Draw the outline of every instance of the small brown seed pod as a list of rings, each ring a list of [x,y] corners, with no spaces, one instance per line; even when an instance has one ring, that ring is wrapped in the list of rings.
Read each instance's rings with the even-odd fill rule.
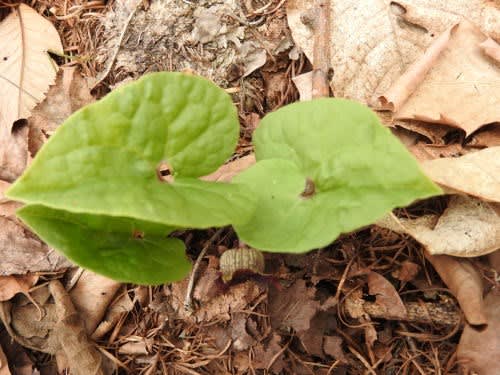
[[[227,250],[221,255],[219,263],[223,281],[226,282],[230,281],[236,271],[248,270],[261,275],[264,271],[265,265],[263,253],[258,250],[251,248],[237,248]]]

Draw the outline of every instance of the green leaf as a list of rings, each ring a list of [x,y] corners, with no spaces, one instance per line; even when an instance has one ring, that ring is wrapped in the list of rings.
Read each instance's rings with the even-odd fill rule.
[[[381,125],[376,115],[366,107],[358,103],[342,99],[319,99],[314,101],[292,104],[266,116],[254,134],[257,163],[237,177],[233,181],[250,187],[259,199],[253,218],[243,224],[236,224],[235,228],[241,240],[256,248],[278,252],[303,252],[328,245],[342,233],[351,231],[372,223],[394,208],[407,205],[416,200],[440,194],[441,190],[422,173],[417,163],[400,142],[389,131]],[[307,179],[313,182],[314,194],[304,196]]]
[[[27,205],[17,212],[18,216],[46,242],[60,251],[68,258],[81,266],[119,281],[143,284],[158,284],[179,280],[185,277],[189,271],[191,266],[185,255],[184,244],[180,240],[166,237],[174,228],[148,222],[126,218],[72,213],[65,211],[53,209],[39,205]]]
[[[238,116],[230,98],[224,91],[205,79],[178,73],[161,72],[148,75],[133,83],[120,87],[101,100],[80,110],[68,118],[37,155],[30,167],[6,193],[11,199],[74,212],[134,218],[179,227],[195,227],[202,228],[246,221],[251,214],[254,206],[244,186],[201,181],[197,178],[215,171],[234,151],[239,133]],[[160,181],[156,170],[163,161],[170,166],[174,182]]]

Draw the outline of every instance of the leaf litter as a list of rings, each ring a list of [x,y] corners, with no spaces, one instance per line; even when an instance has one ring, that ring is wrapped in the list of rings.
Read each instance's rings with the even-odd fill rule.
[[[478,339],[493,344],[490,358],[494,358],[495,323],[488,313],[490,295],[482,302],[482,291],[495,286],[496,273],[479,259],[465,260],[444,256],[430,256],[424,260],[422,245],[405,235],[374,227],[344,237],[322,250],[298,257],[266,254],[268,272],[281,280],[283,290],[276,290],[272,284],[262,284],[254,279],[234,286],[226,294],[217,288],[217,261],[206,262],[194,299],[201,304],[192,316],[183,308],[186,282],[151,288],[120,289],[105,318],[93,333],[115,365],[127,367],[130,372],[165,373],[223,373],[228,367],[243,373],[266,371],[273,373],[386,373],[401,368],[401,358],[405,363],[403,369],[457,373],[458,364],[452,354],[456,349],[460,327],[460,310],[454,298],[443,288],[442,279],[457,297],[470,324],[492,329],[481,331],[471,328],[474,334],[486,333]],[[405,41],[418,46],[394,77],[399,77],[436,36],[457,21],[464,9],[457,3],[439,4],[431,11],[423,1],[418,3],[399,2],[392,5],[392,13],[403,30],[401,35],[422,36],[422,31],[409,25],[425,25],[425,43],[420,45],[417,38]],[[421,135],[414,144],[427,160],[471,152],[463,146],[491,147],[496,140],[494,124],[485,128],[489,137],[481,144],[474,143],[484,129],[451,144],[447,138],[452,130],[427,123],[410,125],[405,120],[398,123]],[[494,177],[495,167],[478,156],[479,164],[471,183],[459,183],[450,178],[443,184],[481,198],[493,196],[481,189],[481,172]],[[242,116],[271,109],[257,94],[256,80],[253,72],[235,87],[253,100],[252,104],[244,103]],[[494,9],[486,3],[483,13],[479,12],[482,2],[477,1],[470,6],[468,16],[485,33],[497,40]],[[242,140],[234,164],[226,164],[217,175],[207,177],[216,180],[226,180],[253,163],[252,154],[242,161],[240,152],[249,153]],[[283,10],[278,2],[244,8],[252,20],[263,16],[263,25],[269,24],[273,9]],[[305,318],[296,324],[292,318],[282,316],[272,307],[287,298],[291,301],[301,301],[303,306],[290,310]],[[479,352],[475,345],[466,344],[460,355],[477,371],[483,371],[488,358],[477,359]],[[188,242],[192,258],[206,244],[208,236],[201,232],[179,234]],[[218,246],[233,247],[236,240],[232,231],[226,230],[222,240],[210,245],[207,260],[220,254]],[[81,38],[80,29],[68,35],[67,22],[59,22],[64,46],[72,39],[80,50],[89,37]],[[399,298],[408,315],[399,323],[387,313],[385,305]],[[126,72],[118,59],[104,83],[112,85],[124,77]],[[200,39],[203,31],[209,38],[214,32],[214,17],[198,18]],[[384,280],[379,290],[368,285],[367,272],[377,273]],[[56,119],[51,126],[40,125],[40,145],[60,121]],[[430,209],[417,210],[417,216],[432,214],[440,221],[439,202]],[[96,73],[89,74],[89,66],[103,66],[103,62],[77,62],[92,79]],[[358,92],[375,101],[382,92],[369,88]],[[341,82],[336,93],[355,91],[360,87]],[[23,302],[23,310],[31,304],[21,294],[7,303]],[[285,68],[301,73],[300,58]],[[81,300],[83,310],[92,308],[92,303],[77,295],[73,299]],[[348,300],[357,304],[358,312],[346,310]],[[51,14],[62,15],[63,7],[56,3]],[[34,321],[40,312],[35,306],[30,306],[31,316]],[[420,353],[437,352],[435,362]],[[273,69],[268,61],[257,72]],[[63,104],[53,104],[61,107],[61,118],[66,116],[62,108],[72,108]],[[79,17],[70,16],[69,20],[81,26]],[[75,8],[80,15],[91,8]],[[111,296],[105,295],[103,306],[109,304]],[[32,295],[48,294],[41,288]],[[440,173],[446,172],[447,165],[437,168]],[[360,52],[348,52],[355,60]],[[203,290],[213,290],[213,295],[207,296]],[[458,169],[459,159],[450,161]],[[130,69],[133,76],[143,71]],[[430,266],[429,261],[441,276],[437,276]],[[132,29],[131,40],[139,34]],[[240,93],[236,92],[235,100],[242,100]],[[462,285],[472,285],[468,293]],[[244,76],[244,63],[238,71]],[[58,273],[43,277],[58,278]],[[96,294],[100,288],[89,286]],[[7,213],[12,216],[12,208],[6,208]],[[171,69],[183,68],[174,63]],[[29,264],[22,273],[32,270]],[[76,88],[87,86],[77,82]],[[249,124],[250,134],[255,125]],[[465,332],[461,341],[467,342]],[[285,100],[293,100],[288,93]],[[394,126],[390,119],[385,124]],[[350,19],[342,15],[341,21]]]

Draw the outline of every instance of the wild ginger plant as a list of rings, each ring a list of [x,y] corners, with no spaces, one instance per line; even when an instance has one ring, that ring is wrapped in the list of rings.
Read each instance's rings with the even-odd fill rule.
[[[420,170],[417,163],[402,145],[367,107],[349,100],[325,98],[286,106],[264,117],[254,136],[257,163],[234,178],[231,183],[208,182],[198,179],[213,172],[227,160],[235,150],[239,134],[238,116],[228,94],[206,79],[179,73],[162,72],[151,74],[117,89],[99,101],[83,108],[71,115],[37,154],[32,164],[7,192],[7,197],[27,204],[16,213],[40,237],[78,265],[118,280],[143,284],[158,284],[182,279],[191,270],[182,241],[168,236],[174,230],[232,225],[241,239],[249,245],[267,251],[300,253],[327,245],[341,234],[372,223],[392,209],[442,192]],[[168,166],[169,179],[161,179],[160,166]]]

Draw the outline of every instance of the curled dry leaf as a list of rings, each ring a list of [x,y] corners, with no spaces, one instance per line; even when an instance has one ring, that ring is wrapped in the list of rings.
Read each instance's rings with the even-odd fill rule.
[[[444,158],[427,161],[422,163],[422,167],[425,173],[434,181],[453,192],[460,192],[475,196],[487,201],[500,202],[500,179],[498,178],[500,169],[500,147],[493,147],[472,153],[456,158]]]
[[[478,330],[473,327],[466,325],[460,340],[457,351],[457,359],[462,365],[472,371],[481,375],[496,375],[500,373],[500,294],[496,291],[492,291],[485,297],[485,312],[488,322],[488,326],[483,330]]]
[[[371,271],[368,275],[368,282],[369,292],[371,295],[375,295],[377,304],[385,310],[388,318],[393,317],[393,319],[403,320],[407,318],[407,311],[399,295],[393,285],[388,280],[378,273]]]
[[[38,280],[38,275],[10,276],[0,276],[0,301],[5,301],[9,300],[18,293],[22,293],[28,295],[29,290]]]
[[[6,217],[0,216],[0,275],[24,274],[28,272],[55,271],[71,266],[71,263],[50,248],[29,231],[15,219]]]
[[[447,208],[441,216],[429,215],[412,220],[408,219],[399,219],[391,214],[378,221],[376,224],[400,233],[408,234],[425,246],[429,253],[434,255],[445,254],[462,257],[473,257],[488,254],[500,248],[500,217],[492,205],[472,197],[460,196],[452,196]]]
[[[120,287],[121,283],[115,281],[100,275],[98,275],[90,271],[85,270],[80,277],[77,283],[70,293],[71,298],[75,307],[78,311],[84,323],[87,334],[92,334],[101,321],[109,305],[112,301],[117,291]]]
[[[249,154],[223,165],[214,172],[207,176],[200,178],[203,180],[210,181],[227,182],[231,181],[233,177],[248,168],[256,162],[254,154]]]
[[[432,47],[420,59],[416,61],[402,77],[396,81],[387,94],[383,98],[382,102],[386,107],[395,111],[394,119],[413,119],[450,125],[464,130],[467,136],[484,125],[500,120],[500,97],[498,93],[498,85],[500,81],[500,66],[494,61],[483,53],[480,44],[488,37],[468,21],[462,21],[437,39]],[[427,54],[430,50],[432,55],[432,61]],[[433,46],[437,52],[432,54]]]
[[[60,124],[75,111],[84,106],[94,101],[86,81],[81,75],[76,67],[63,67],[59,71],[54,85],[50,87],[46,97],[43,101],[34,108],[31,115],[28,119],[29,131],[29,151],[33,157],[38,150],[47,140],[47,136],[52,134]]]
[[[426,254],[426,256],[455,297],[456,297],[469,324],[479,326],[489,323],[485,314],[483,300],[483,288],[481,276],[479,273],[467,259],[462,259],[444,255],[434,255]]]
[[[486,54],[496,61],[496,62],[500,62],[500,45],[493,40],[492,38],[488,38],[480,44],[480,46],[484,52]]]
[[[63,49],[58,33],[52,24],[27,5],[22,4],[12,9],[12,13],[0,23],[0,78],[1,82],[0,91],[0,178],[11,181],[21,174],[27,159],[27,138],[16,132],[12,132],[14,122],[19,119],[27,118],[36,104],[42,100],[49,87],[54,81],[58,67],[50,58],[48,51],[62,54]]]
[[[335,96],[351,98],[378,107],[378,99],[413,62],[419,57],[438,35],[459,21],[463,17],[469,19],[480,27],[482,31],[496,39],[500,38],[500,11],[494,2],[479,0],[462,1],[410,0],[390,1],[368,0],[360,4],[357,0],[335,1],[330,1],[332,18],[331,33],[331,65],[334,70],[334,75],[331,84]],[[313,59],[313,29],[314,19],[310,10],[315,2],[305,0],[292,0],[287,3],[287,16],[294,40],[312,62]]]

